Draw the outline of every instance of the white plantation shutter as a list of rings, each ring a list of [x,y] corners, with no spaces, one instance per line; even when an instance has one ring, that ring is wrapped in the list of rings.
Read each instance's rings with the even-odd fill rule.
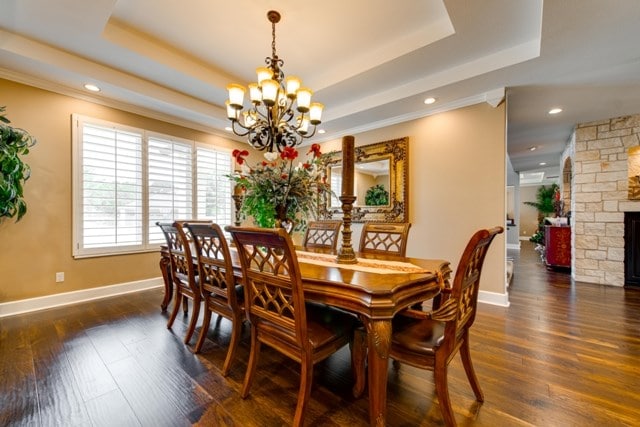
[[[149,243],[164,243],[164,237],[156,222],[171,222],[176,219],[187,219],[194,218],[192,201],[193,197],[192,189],[193,185],[192,171],[193,167],[192,148],[192,143],[177,142],[150,136],[148,142],[148,161]]]
[[[142,135],[138,133],[84,123],[82,127],[80,205],[81,249],[90,251],[95,248],[128,248],[139,248],[142,244],[142,189],[143,185],[142,168]]]
[[[232,207],[230,174],[232,165],[231,152],[162,135],[148,135],[146,131],[95,119],[73,115],[73,207],[74,258],[156,250],[165,240],[155,222],[182,219],[211,219],[223,226],[232,223]]]
[[[197,166],[197,217],[200,219],[210,219],[217,223],[222,227],[232,224],[231,199],[231,182],[228,176],[232,173],[232,166],[231,157],[228,152],[217,151],[212,149],[201,146],[197,146],[196,150]]]

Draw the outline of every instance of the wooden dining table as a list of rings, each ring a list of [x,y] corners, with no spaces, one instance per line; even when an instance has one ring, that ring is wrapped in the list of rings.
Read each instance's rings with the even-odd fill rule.
[[[397,313],[410,306],[429,300],[438,295],[442,286],[449,281],[451,273],[450,263],[446,260],[403,257],[395,257],[375,256],[355,253],[358,259],[370,262],[380,262],[382,269],[385,263],[408,263],[423,270],[419,272],[409,271],[401,271],[380,273],[374,268],[359,269],[352,265],[319,263],[305,257],[300,253],[298,257],[305,296],[305,300],[322,303],[349,311],[358,315],[367,331],[368,349],[368,387],[371,425],[382,426],[386,425],[386,409],[388,357],[391,339],[392,319]],[[165,248],[161,253],[160,263],[165,281],[165,297],[162,304],[163,311],[171,300],[172,285],[170,278],[170,269],[167,271],[168,252]],[[236,275],[241,276],[240,262],[236,251],[232,250],[233,265],[236,269]],[[299,248],[305,252],[312,252],[308,249]]]

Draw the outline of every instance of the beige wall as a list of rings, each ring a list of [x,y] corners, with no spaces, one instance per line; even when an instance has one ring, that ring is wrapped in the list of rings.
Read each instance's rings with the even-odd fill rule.
[[[1,105],[6,105],[6,112],[12,126],[26,129],[37,138],[38,142],[24,159],[32,168],[32,175],[25,185],[25,196],[29,210],[20,222],[6,220],[0,223],[0,302],[4,302],[71,291],[159,277],[158,252],[141,254],[79,259],[72,258],[71,141],[71,114],[76,113],[168,134],[174,136],[232,148],[240,145],[211,135],[31,87],[0,79]],[[55,272],[65,272],[65,282],[55,283]]]
[[[24,188],[29,211],[20,223],[5,220],[0,226],[0,302],[159,277],[157,252],[149,253],[73,260],[71,252],[71,114],[76,113],[230,148],[246,148],[246,144],[240,144],[211,135],[0,79],[0,93],[12,125],[26,129],[38,138],[38,143],[25,159],[32,168],[32,177]],[[409,136],[410,177],[409,181],[410,219],[413,225],[408,250],[409,256],[449,259],[454,267],[470,235],[479,228],[505,224],[505,106],[492,108],[487,103],[469,107],[357,135],[355,144],[360,145]],[[487,258],[481,290],[505,294],[505,242],[502,234],[496,240]],[[323,153],[340,147],[338,139],[323,144]],[[55,284],[56,271],[65,271],[65,283]],[[260,158],[252,152],[250,163]]]
[[[505,225],[506,190],[505,163],[506,152],[505,119],[504,103],[496,108],[481,104],[416,120],[361,134],[355,135],[355,141],[357,146],[409,136],[409,219],[412,224],[407,252],[409,256],[447,259],[456,267],[460,256],[469,238],[477,229]],[[495,241],[487,257],[481,285],[482,291],[505,294],[505,235],[501,234]],[[323,151],[339,150],[342,144],[340,139],[323,144]],[[360,226],[354,225],[354,242],[358,242]]]

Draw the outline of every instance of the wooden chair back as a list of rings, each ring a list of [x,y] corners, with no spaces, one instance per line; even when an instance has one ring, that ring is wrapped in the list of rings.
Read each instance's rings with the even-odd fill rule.
[[[174,307],[167,323],[167,328],[171,328],[185,297],[193,301],[193,308],[188,328],[185,334],[184,342],[188,344],[194,332],[199,314],[201,302],[201,296],[199,287],[196,278],[196,268],[193,261],[191,247],[191,240],[188,236],[183,222],[165,223],[158,222],[157,224],[161,229],[165,237],[170,259],[170,275],[175,293]],[[185,301],[184,308],[187,315],[187,306]]]
[[[339,232],[343,222],[339,220],[326,220],[324,221],[309,221],[306,230],[303,241],[303,246],[309,248],[320,248],[336,250],[339,236]]]
[[[199,289],[195,282],[196,273],[194,264],[192,261],[192,255],[190,241],[181,223],[176,222],[172,223],[164,223],[158,222],[157,224],[161,229],[164,234],[170,256],[172,278],[174,285],[199,294]]]
[[[481,274],[487,252],[491,243],[496,235],[503,232],[503,227],[495,227],[491,229],[483,229],[476,232],[469,241],[459,261],[451,288],[450,296],[433,315],[433,319],[445,322],[444,340],[442,346],[444,352],[454,352],[459,345],[459,341],[465,336],[468,330],[473,324],[475,319]]]
[[[243,228],[227,227],[233,237],[241,261],[243,283],[245,290],[245,311],[251,325],[257,329],[260,340],[276,348],[285,347],[289,353],[299,353],[307,339],[307,328],[303,293],[297,258],[290,236],[282,229]],[[278,330],[278,334],[268,334],[268,330]]]
[[[195,348],[196,353],[200,352],[205,340],[209,328],[212,311],[232,321],[232,334],[227,355],[222,372],[226,376],[235,357],[236,350],[240,339],[241,325],[243,318],[243,311],[242,300],[238,301],[238,295],[242,289],[237,287],[233,269],[231,254],[225,235],[219,225],[214,223],[208,224],[187,222],[186,226],[192,236],[197,261],[198,275],[201,295],[205,304],[205,313],[199,338]]]
[[[213,301],[217,302],[221,311],[229,311],[238,306],[235,288],[235,280],[231,256],[228,243],[222,230],[218,224],[213,223],[209,224],[188,222],[186,226],[192,236],[197,264],[200,288],[202,295],[211,296]]]
[[[274,229],[227,227],[233,237],[242,265],[242,274],[245,293],[245,311],[251,323],[251,352],[241,394],[242,398],[247,398],[255,373],[261,344],[265,344],[300,363],[300,384],[293,426],[302,426],[313,379],[313,366],[349,343],[356,318],[343,311],[319,304],[305,304],[302,282],[297,257],[289,234],[284,229]]]
[[[448,389],[447,370],[450,362],[456,353],[460,353],[464,369],[470,384],[478,401],[484,401],[484,396],[473,367],[469,345],[469,330],[475,318],[481,273],[489,246],[497,234],[504,232],[502,226],[478,231],[471,237],[460,259],[452,286],[446,293],[448,297],[433,311],[406,310],[394,319],[392,338],[389,356],[397,363],[405,363],[420,368],[434,371],[436,393],[446,426],[456,426]],[[357,372],[363,371],[362,367],[358,367]]]
[[[372,254],[406,256],[406,250],[409,231],[411,223],[380,223],[366,222],[363,227],[360,240],[359,252]]]

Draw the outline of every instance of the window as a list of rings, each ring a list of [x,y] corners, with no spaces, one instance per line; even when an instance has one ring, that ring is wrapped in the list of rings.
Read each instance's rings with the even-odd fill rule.
[[[206,218],[221,224],[231,224],[231,183],[228,176],[231,172],[232,164],[230,152],[195,143],[116,124],[74,115],[73,150],[74,257],[82,257],[155,250],[165,239],[156,225],[156,221],[171,221],[175,219]]]

